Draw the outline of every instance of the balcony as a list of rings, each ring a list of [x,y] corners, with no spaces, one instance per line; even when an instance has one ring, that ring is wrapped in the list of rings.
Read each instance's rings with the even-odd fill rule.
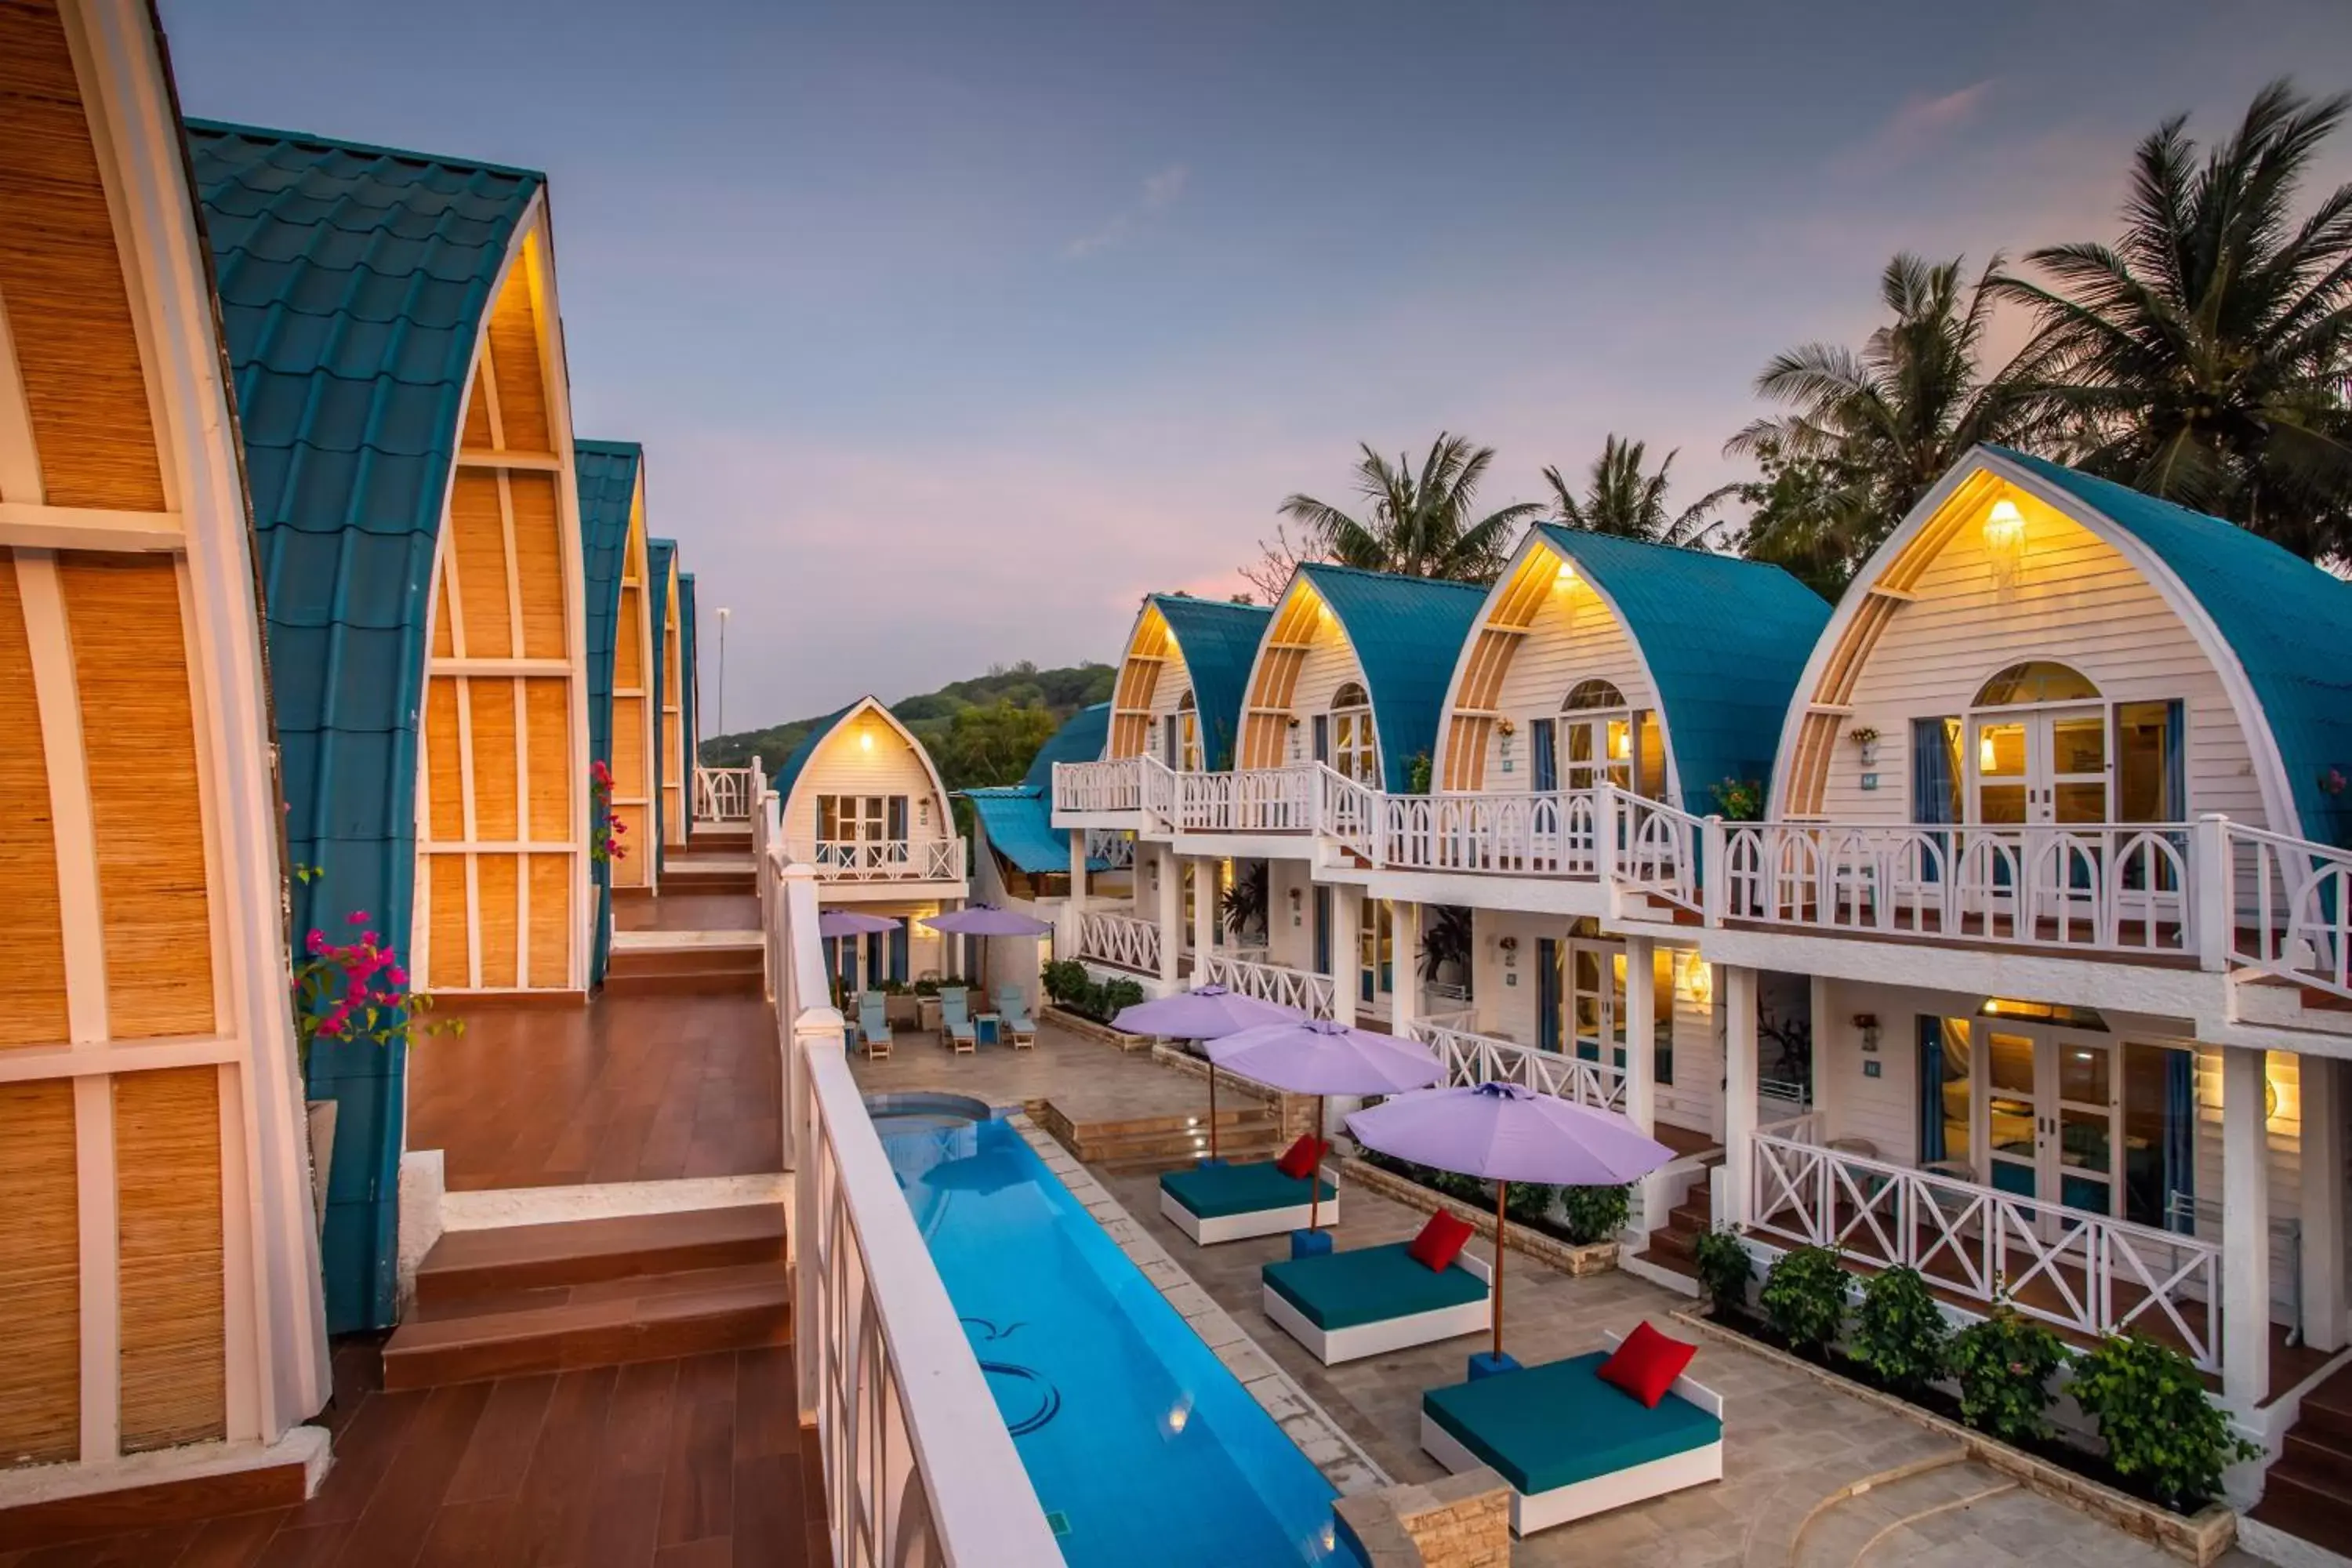
[[[877,839],[787,841],[783,847],[786,862],[809,865],[822,882],[866,884],[948,883],[962,884],[966,877],[966,846],[960,837],[923,839]]]

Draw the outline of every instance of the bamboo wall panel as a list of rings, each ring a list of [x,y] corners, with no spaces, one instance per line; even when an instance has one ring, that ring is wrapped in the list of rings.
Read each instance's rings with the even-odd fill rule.
[[[645,703],[642,698],[624,697],[614,700],[611,771],[615,781],[614,794],[617,798],[643,800],[650,795],[645,741]]]
[[[531,922],[529,942],[530,984],[538,987],[560,987],[566,984],[569,974],[571,920],[571,856],[541,854],[528,857]]]
[[[10,826],[0,833],[0,1047],[65,1041],[69,1032],[54,833],[43,739],[13,551],[0,549],[0,818]]]
[[[459,721],[458,679],[449,677],[433,677],[427,681],[425,741],[429,796],[425,837],[431,841],[452,842],[465,838]]]
[[[122,1039],[214,1032],[216,1021],[202,804],[197,781],[193,703],[180,605],[177,562],[168,556],[73,552],[58,558],[76,667],[99,872],[110,1035]]]
[[[642,589],[632,584],[625,584],[621,591],[617,621],[614,683],[616,689],[643,689],[645,682],[645,618]]]
[[[503,842],[521,837],[518,794],[518,747],[514,682],[503,678],[469,678],[463,681],[471,729],[476,837],[480,841]]]
[[[539,244],[535,238],[525,241],[525,253],[510,269],[494,309],[488,332],[491,369],[499,401],[499,426],[504,449],[539,453],[552,451],[544,381],[538,348],[538,331],[530,285]]]
[[[518,472],[509,475],[515,545],[515,563],[522,616],[521,654],[533,658],[566,658],[570,651],[566,616],[567,569],[562,545],[555,477],[545,473]]]
[[[163,511],[165,499],[143,368],[102,180],[60,17],[50,0],[0,4],[0,299],[6,306],[47,502],[60,506]]]
[[[509,853],[487,853],[475,856],[481,963],[479,985],[494,989],[509,989],[519,985],[518,951],[519,908],[518,856]]]
[[[463,989],[471,986],[468,949],[467,857],[462,854],[440,854],[428,857],[430,891],[428,986],[431,990]]]
[[[486,379],[478,368],[469,390],[462,427],[461,444],[464,447],[476,450],[488,450],[495,446],[489,417]]]
[[[529,797],[522,837],[534,842],[562,842],[574,837],[572,816],[572,782],[570,773],[571,747],[569,683],[561,678],[527,678],[520,682],[525,700]]]
[[[113,1079],[119,1204],[122,1445],[129,1452],[226,1437],[224,1269],[220,1159],[220,1068],[205,1066],[118,1076]]]
[[[514,655],[512,613],[509,595],[503,519],[498,476],[478,470],[460,470],[453,485],[449,521],[460,603],[462,652],[468,658],[506,658]]]
[[[444,572],[436,584],[437,592],[434,595],[436,606],[434,630],[431,647],[432,656],[436,658],[452,658],[456,653],[451,608],[446,590],[447,577]]]
[[[79,1452],[79,1255],[74,1091],[71,1080],[63,1079],[0,1085],[0,1212],[6,1215],[6,1245],[0,1247],[0,1453],[10,1462],[71,1460]]]

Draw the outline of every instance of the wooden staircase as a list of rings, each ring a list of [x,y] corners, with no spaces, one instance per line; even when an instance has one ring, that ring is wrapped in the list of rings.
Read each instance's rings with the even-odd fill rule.
[[[685,941],[657,945],[625,945],[617,939],[608,959],[604,985],[613,994],[715,994],[760,993],[762,983],[762,952],[757,932],[742,932],[743,941],[719,943]],[[669,933],[627,933],[634,939],[659,938]]]
[[[1105,1172],[1118,1174],[1161,1172],[1193,1163],[1206,1156],[1207,1122],[1205,1113],[1150,1116],[1128,1120],[1073,1121],[1048,1101],[1037,1114],[1038,1122],[1079,1159]],[[1221,1157],[1234,1163],[1275,1158],[1286,1146],[1276,1106],[1246,1100],[1239,1104],[1220,1104],[1216,1119],[1218,1152]]]
[[[1640,1261],[1691,1279],[1698,1279],[1694,1253],[1697,1242],[1712,1226],[1711,1175],[1687,1190],[1682,1202],[1669,1211],[1667,1225],[1652,1229],[1643,1250],[1633,1256]]]
[[[2297,1421],[2287,1432],[2281,1455],[2267,1471],[2263,1499],[2251,1511],[2251,1517],[2342,1556],[2352,1556],[2352,1367],[2338,1372],[2303,1398]]]
[[[383,1348],[383,1387],[393,1391],[789,1343],[793,1326],[792,1283],[786,1258],[784,1214],[779,1205],[753,1205],[736,1207],[447,1233],[419,1265],[415,1307]]]

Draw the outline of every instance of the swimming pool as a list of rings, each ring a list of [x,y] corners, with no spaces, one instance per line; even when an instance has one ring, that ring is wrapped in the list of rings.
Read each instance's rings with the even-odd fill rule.
[[[961,1127],[884,1130],[883,1143],[1071,1568],[1255,1568],[1353,1562],[1353,1553],[1332,1544],[1332,1487],[1006,1121],[988,1121]]]

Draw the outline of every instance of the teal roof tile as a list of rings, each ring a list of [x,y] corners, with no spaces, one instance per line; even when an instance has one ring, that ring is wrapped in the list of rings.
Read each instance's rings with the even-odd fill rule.
[[[1605,535],[1545,523],[1537,527],[1549,544],[1566,556],[1612,605],[1643,660],[1663,712],[1684,809],[1701,816],[1717,810],[1714,787],[1726,780],[1768,781],[1783,721],[1807,661],[1829,618],[1832,606],[1781,568],[1727,555]]]
[[[1080,709],[1071,716],[1040,749],[1024,775],[1022,784],[1032,789],[1051,791],[1053,765],[1057,763],[1076,763],[1100,760],[1108,741],[1112,704],[1104,701]]]
[[[592,758],[611,766],[613,689],[620,594],[629,528],[643,454],[639,444],[576,440],[574,447],[583,539],[590,745]],[[591,984],[602,983],[609,951],[610,865],[599,860],[592,865],[598,905],[591,968]]]
[[[1167,622],[1185,663],[1203,737],[1202,766],[1213,772],[1232,768],[1248,679],[1261,641],[1274,613],[1272,608],[1174,595],[1154,595],[1151,600]],[[1108,709],[1103,724],[1108,734]]]
[[[656,868],[666,864],[666,832],[662,824],[664,792],[677,763],[667,754],[668,749],[663,739],[663,708],[667,687],[667,639],[664,633],[669,609],[669,584],[677,547],[674,540],[649,538],[647,542],[647,614],[652,634],[652,686],[655,725],[654,807],[649,833],[656,844]]]
[[[1338,618],[1361,667],[1378,731],[1385,787],[1393,794],[1405,792],[1415,756],[1433,753],[1439,715],[1459,652],[1489,592],[1483,584],[1393,575],[1325,563],[1308,563],[1299,568]]]
[[[971,803],[992,848],[1021,870],[1034,875],[1068,871],[1069,832],[1052,828],[1050,798],[1052,768],[1056,762],[1098,761],[1108,740],[1111,704],[1105,702],[1080,709],[1043,745],[1019,785],[969,789],[958,793]],[[1090,872],[1110,869],[1108,858],[1094,857],[1088,862]]]
[[[694,574],[679,573],[680,659],[681,663],[681,736],[688,771],[684,782],[684,824],[688,838],[691,842],[696,784],[693,769],[698,763],[698,659],[697,636],[698,620]]]

